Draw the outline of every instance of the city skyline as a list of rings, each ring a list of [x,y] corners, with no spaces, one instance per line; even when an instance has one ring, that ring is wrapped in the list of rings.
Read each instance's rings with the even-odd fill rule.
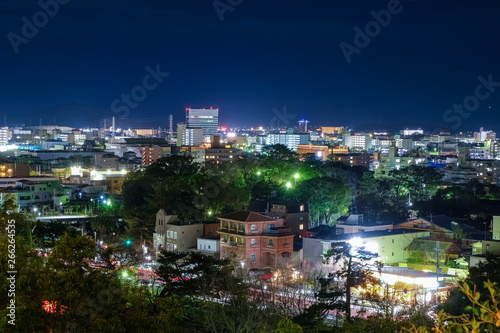
[[[284,6],[271,3],[262,4],[242,2],[228,10],[215,9],[212,2],[192,1],[180,4],[159,4],[149,1],[139,3],[130,1],[112,10],[95,1],[59,1],[58,11],[26,38],[22,28],[41,11],[48,12],[37,3],[2,5],[0,12],[5,60],[2,66],[4,95],[0,104],[0,114],[7,116],[8,123],[38,124],[40,115],[44,124],[56,122],[61,124],[95,126],[104,118],[118,117],[122,123],[139,123],[143,127],[167,126],[170,112],[179,121],[185,108],[212,107],[221,109],[221,124],[228,126],[251,124],[267,126],[275,116],[273,110],[288,107],[289,113],[317,124],[334,122],[350,126],[371,127],[378,125],[391,127],[412,126],[472,130],[488,120],[493,128],[500,125],[493,114],[499,106],[500,94],[494,91],[500,78],[499,65],[495,62],[500,50],[492,41],[499,37],[495,22],[500,5],[488,1],[443,3],[433,4],[432,9],[422,3],[414,1],[348,4],[317,3],[308,7],[295,0]],[[475,111],[459,114],[452,107],[475,93],[480,77],[493,83],[487,98],[481,100]],[[121,95],[133,95],[137,97],[126,102]],[[448,108],[454,112],[444,120]],[[462,122],[455,121],[458,114]]]

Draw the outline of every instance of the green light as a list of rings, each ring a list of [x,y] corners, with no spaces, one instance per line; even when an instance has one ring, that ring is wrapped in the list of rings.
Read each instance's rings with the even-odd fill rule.
[[[291,187],[291,183],[289,182],[287,182],[286,185],[287,188],[290,188]]]
[[[212,211],[208,211],[208,215],[212,215]]]
[[[128,277],[128,274],[125,270],[122,274],[122,275],[124,278]]]
[[[259,172],[258,170],[257,175],[260,176],[261,174],[260,170]]]
[[[111,202],[109,199],[107,202],[108,207],[109,206],[111,206]]]
[[[299,178],[299,174],[297,172],[294,176],[295,179],[298,179]]]

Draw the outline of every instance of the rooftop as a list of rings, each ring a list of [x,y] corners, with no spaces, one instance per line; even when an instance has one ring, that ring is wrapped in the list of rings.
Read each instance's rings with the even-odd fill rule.
[[[239,211],[227,214],[218,217],[218,219],[225,220],[231,220],[243,222],[256,222],[275,221],[275,219],[269,217],[262,214],[257,213],[249,211]]]
[[[369,238],[389,236],[393,235],[408,234],[413,234],[417,233],[426,232],[421,230],[407,229],[387,229],[389,230],[384,230],[372,231],[353,233],[337,235],[330,237],[314,237],[327,240],[331,240],[346,241],[358,237],[365,239]]]

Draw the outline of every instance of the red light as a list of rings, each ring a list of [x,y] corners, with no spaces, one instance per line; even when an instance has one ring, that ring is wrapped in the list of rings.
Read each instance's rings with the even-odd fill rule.
[[[51,313],[56,313],[57,311],[57,301],[50,302],[48,301],[43,301],[43,303],[42,307],[46,312]],[[68,308],[62,304],[60,307],[60,313],[63,314],[64,310]]]

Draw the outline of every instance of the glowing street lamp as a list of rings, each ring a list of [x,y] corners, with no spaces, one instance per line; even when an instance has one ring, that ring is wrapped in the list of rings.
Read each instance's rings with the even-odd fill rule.
[[[291,183],[289,182],[287,182],[286,185],[287,188],[290,188],[291,187]]]
[[[261,174],[260,170],[259,172],[258,170],[257,175],[260,176]]]
[[[299,178],[299,174],[297,173],[295,173],[294,178],[297,179]]]

